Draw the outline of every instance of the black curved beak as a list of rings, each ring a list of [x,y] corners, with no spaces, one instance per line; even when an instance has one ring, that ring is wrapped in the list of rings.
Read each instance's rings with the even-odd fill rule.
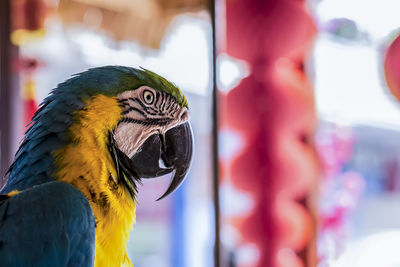
[[[137,175],[141,178],[155,178],[169,173],[174,172],[171,182],[167,190],[157,201],[162,199],[177,189],[184,179],[189,169],[192,160],[193,144],[193,136],[190,124],[187,122],[169,130],[164,134],[153,135],[148,138],[138,150],[138,151],[131,159],[131,160]]]

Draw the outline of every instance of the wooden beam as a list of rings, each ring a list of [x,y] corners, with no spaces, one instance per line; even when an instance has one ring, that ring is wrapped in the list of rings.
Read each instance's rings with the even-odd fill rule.
[[[11,119],[13,98],[18,97],[19,93],[18,91],[13,90],[13,78],[14,76],[11,69],[11,59],[16,56],[18,51],[17,47],[13,46],[10,41],[11,25],[11,0],[2,0],[0,3],[0,189],[5,182],[5,175],[12,159],[12,155],[14,151],[15,141],[12,134],[16,132],[13,128],[13,124]]]

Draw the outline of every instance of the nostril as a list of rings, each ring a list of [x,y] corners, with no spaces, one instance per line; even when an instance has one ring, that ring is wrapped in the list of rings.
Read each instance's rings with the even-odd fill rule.
[[[184,121],[188,119],[188,112],[186,109],[181,115],[181,119],[180,117],[181,121]]]

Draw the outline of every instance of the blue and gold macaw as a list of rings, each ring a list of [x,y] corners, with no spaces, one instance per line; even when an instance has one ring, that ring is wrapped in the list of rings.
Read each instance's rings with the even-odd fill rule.
[[[182,183],[190,165],[192,153],[192,134],[188,119],[188,104],[186,98],[178,88],[167,80],[148,70],[117,66],[108,66],[92,69],[74,76],[54,89],[44,101],[36,113],[10,168],[7,182],[0,193],[0,266],[6,267],[11,266],[133,266],[125,252],[130,230],[135,220],[137,185],[141,178],[157,177],[172,172],[173,176],[170,186],[160,199],[174,191]]]

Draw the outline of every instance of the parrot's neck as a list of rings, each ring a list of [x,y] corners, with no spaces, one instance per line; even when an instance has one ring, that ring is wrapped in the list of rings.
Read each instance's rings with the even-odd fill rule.
[[[77,112],[77,122],[70,127],[69,131],[74,142],[59,150],[54,155],[57,168],[56,177],[61,180],[71,184],[80,190],[90,202],[96,221],[95,266],[133,266],[126,254],[126,245],[129,237],[129,233],[135,221],[135,202],[131,196],[118,180],[115,165],[108,149],[108,133],[114,129],[120,118],[121,108],[116,99],[100,95],[94,98],[89,102],[84,110]],[[111,114],[116,114],[111,120]]]

